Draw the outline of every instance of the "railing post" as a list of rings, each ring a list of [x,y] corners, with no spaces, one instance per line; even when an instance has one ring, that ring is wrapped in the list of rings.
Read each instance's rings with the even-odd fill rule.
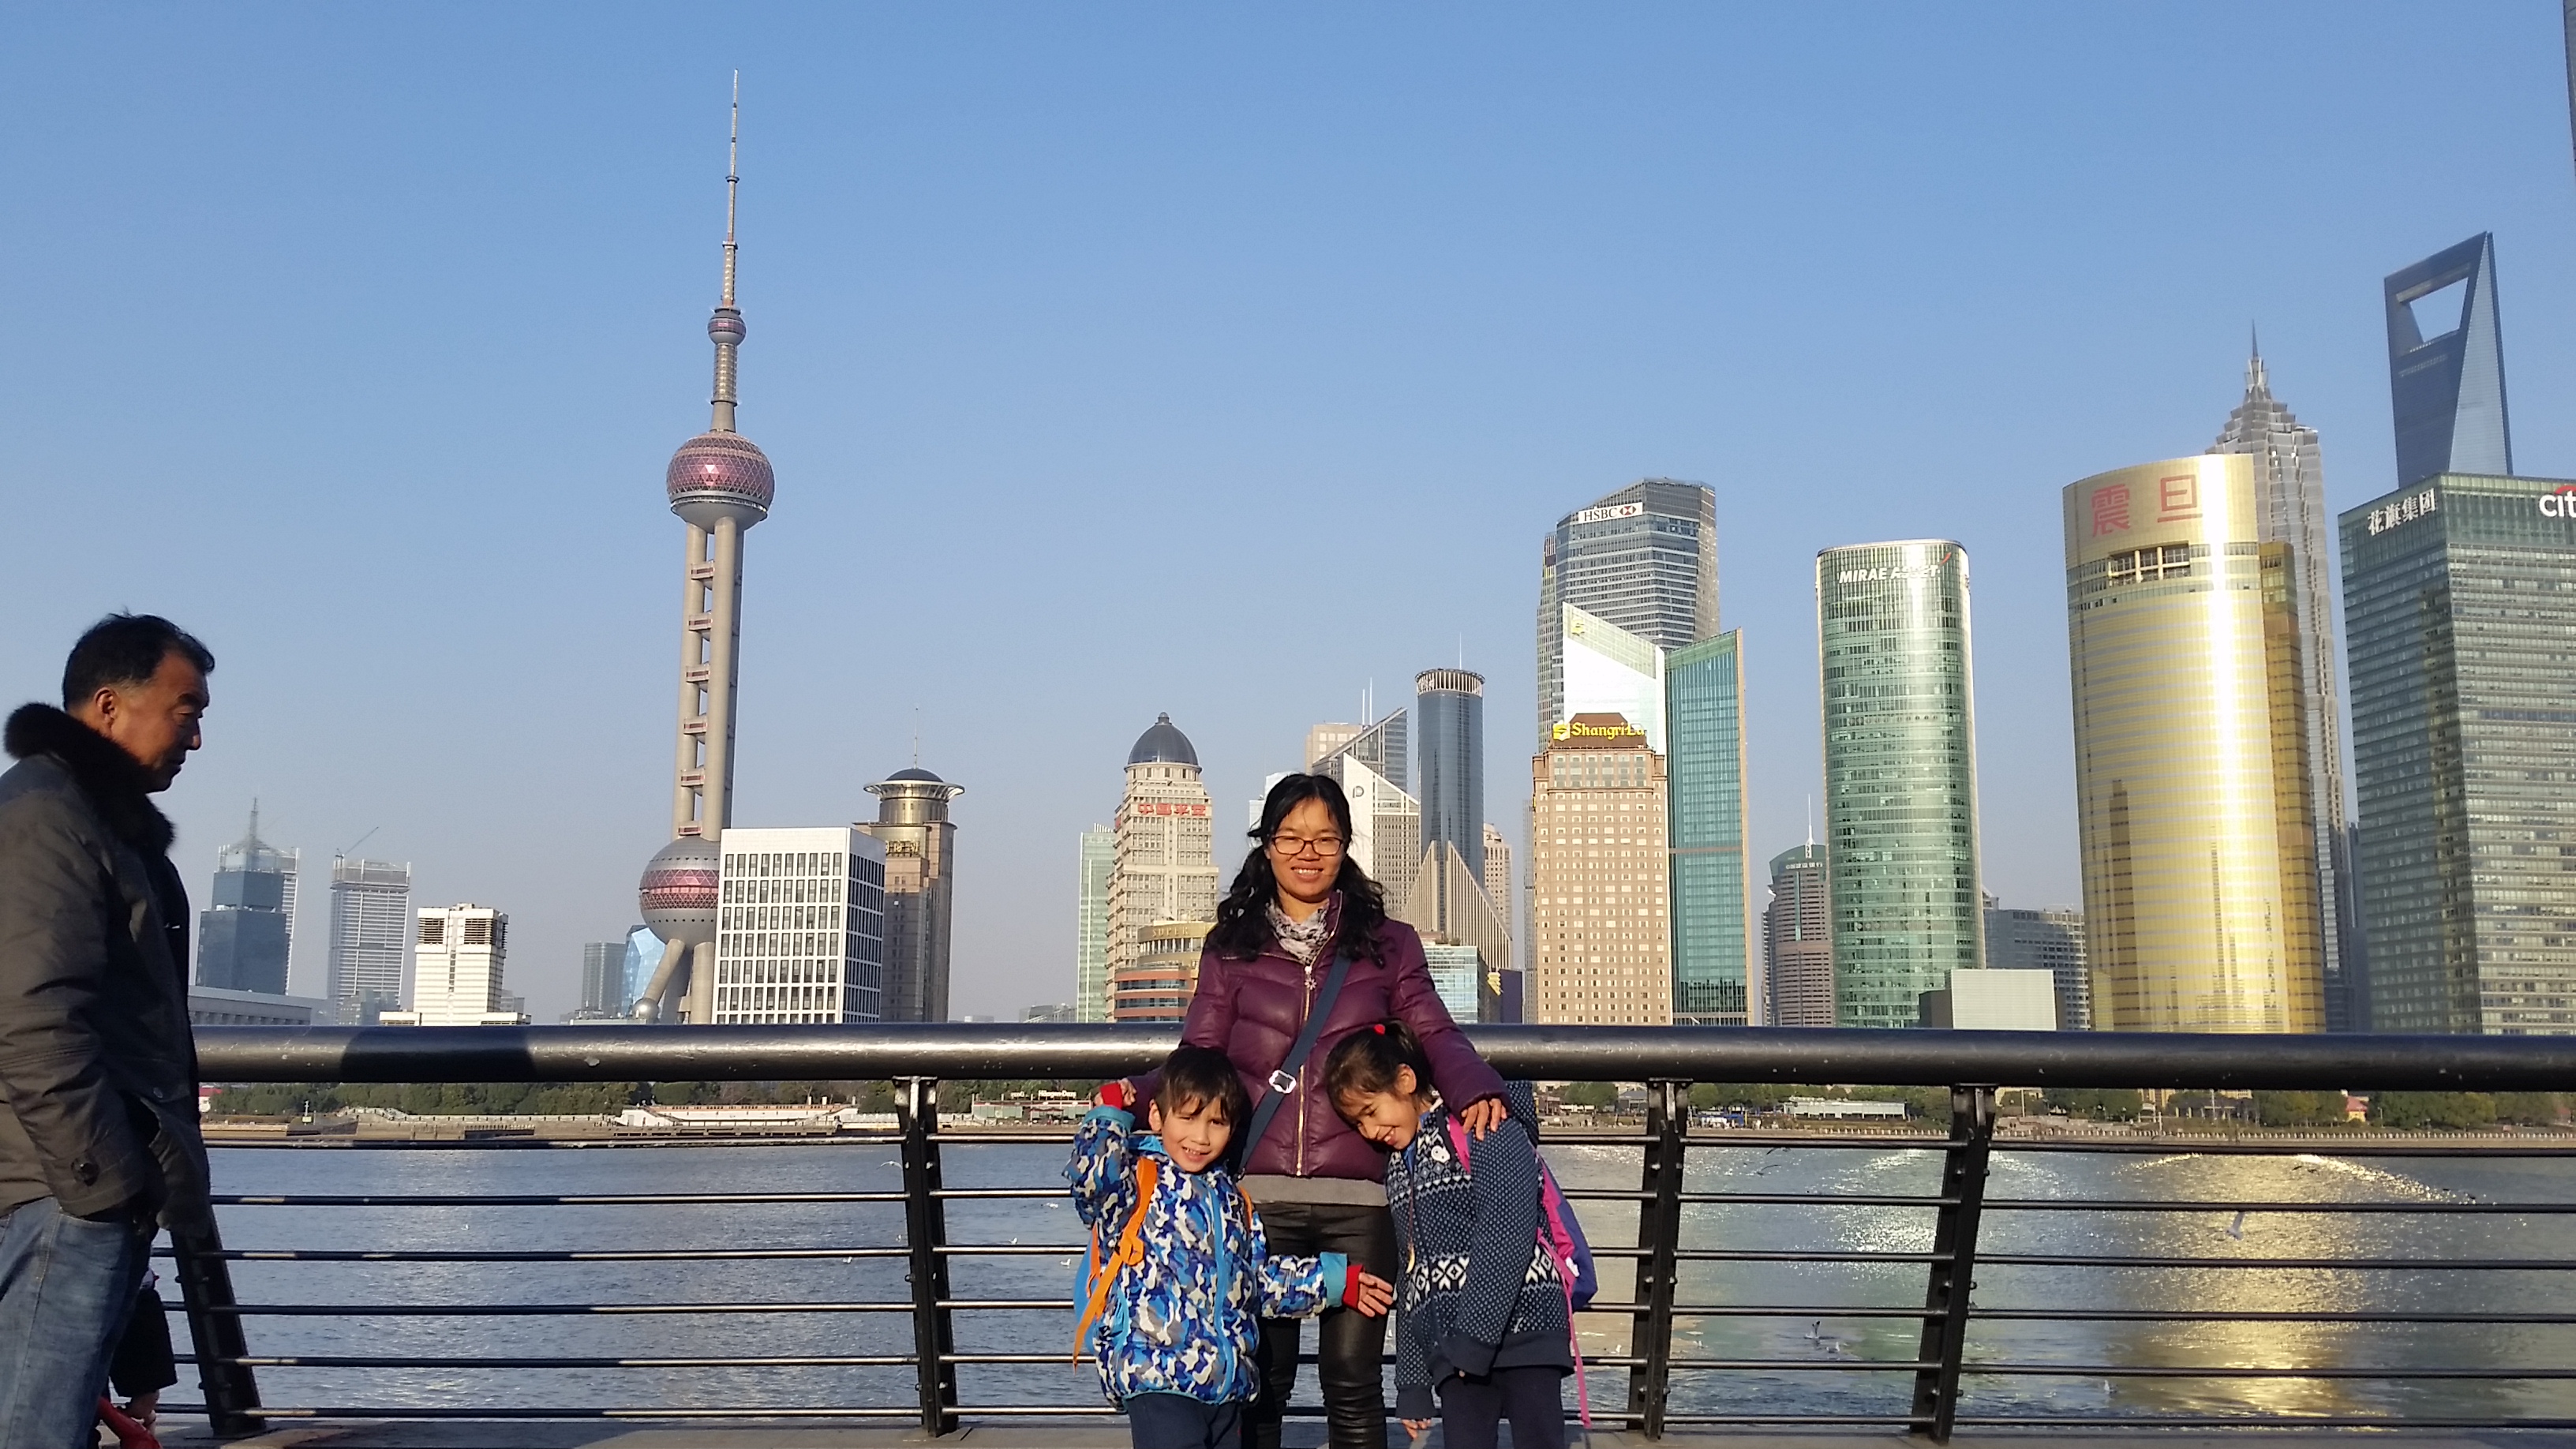
[[[950,1312],[942,1305],[950,1296],[946,1258],[941,1251],[946,1245],[939,1150],[935,1135],[938,1117],[938,1080],[911,1076],[896,1081],[898,1109],[901,1115],[907,1243],[922,1431],[935,1437],[956,1430],[958,1399]]]
[[[1660,1439],[1664,1430],[1670,1368],[1678,1245],[1689,1114],[1689,1082],[1667,1080],[1648,1083],[1646,1144],[1644,1149],[1641,1187],[1648,1195],[1640,1204],[1637,1247],[1646,1250],[1637,1263],[1635,1301],[1640,1305],[1632,1320],[1629,1411],[1647,1437]]]
[[[1977,1245],[1996,1108],[1996,1089],[1991,1086],[1956,1086],[1951,1089],[1952,1119],[1940,1193],[1946,1204],[1939,1209],[1925,1304],[1927,1313],[1917,1360],[1934,1366],[1917,1370],[1911,1431],[1945,1445],[1951,1438],[1974,1287]]]
[[[237,1305],[226,1261],[221,1255],[220,1231],[210,1222],[203,1232],[171,1235],[174,1262],[212,1433],[219,1437],[238,1438],[260,1433],[266,1425],[258,1412],[261,1405],[253,1370],[237,1361],[248,1354],[241,1316],[227,1311]]]

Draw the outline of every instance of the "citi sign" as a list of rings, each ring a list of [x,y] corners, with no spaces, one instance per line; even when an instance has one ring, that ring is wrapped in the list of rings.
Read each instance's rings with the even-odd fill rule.
[[[2536,500],[2540,513],[2545,517],[2576,520],[2576,484],[2566,484]]]

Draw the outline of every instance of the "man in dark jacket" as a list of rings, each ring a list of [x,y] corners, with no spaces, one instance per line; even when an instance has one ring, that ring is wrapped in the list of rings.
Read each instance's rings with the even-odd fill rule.
[[[197,1121],[195,1060],[186,1002],[188,900],[167,854],[174,829],[147,797],[168,788],[199,739],[213,657],[195,639],[160,617],[114,615],[94,626],[74,647],[63,678],[63,710],[30,703],[8,717],[4,745],[19,762],[0,778],[0,1446],[53,1449],[92,1443],[96,1404],[159,1225],[186,1232],[210,1223],[207,1164]]]

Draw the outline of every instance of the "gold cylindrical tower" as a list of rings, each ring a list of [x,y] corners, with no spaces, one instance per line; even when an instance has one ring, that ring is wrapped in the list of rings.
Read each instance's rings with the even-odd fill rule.
[[[2063,498],[2080,839],[2095,1023],[2099,1030],[2305,1032],[2322,1030],[2322,925],[2308,784],[2299,645],[2288,545],[2259,543],[2253,460],[2244,455],[2202,455],[2108,472],[2067,486]]]

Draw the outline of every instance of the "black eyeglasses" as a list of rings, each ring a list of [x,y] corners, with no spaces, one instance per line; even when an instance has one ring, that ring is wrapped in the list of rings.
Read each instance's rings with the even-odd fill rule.
[[[1295,858],[1311,851],[1320,858],[1328,859],[1341,855],[1345,842],[1338,836],[1304,838],[1278,833],[1271,836],[1268,843],[1273,850],[1284,858]]]

